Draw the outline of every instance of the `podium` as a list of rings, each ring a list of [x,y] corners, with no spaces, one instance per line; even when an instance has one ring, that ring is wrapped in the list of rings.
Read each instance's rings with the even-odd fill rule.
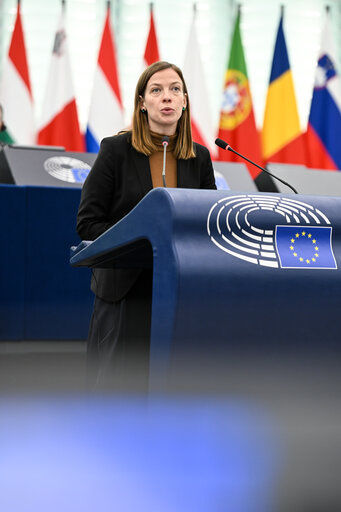
[[[153,189],[129,214],[93,242],[84,242],[72,251],[70,263],[74,266],[113,267],[153,267],[153,297],[151,327],[150,379],[156,386],[165,379],[175,378],[180,362],[198,358],[202,361],[221,361],[235,351],[298,351],[308,355],[311,350],[339,350],[340,331],[339,312],[341,301],[340,271],[341,257],[341,198],[260,193],[246,194],[222,190],[160,189]]]

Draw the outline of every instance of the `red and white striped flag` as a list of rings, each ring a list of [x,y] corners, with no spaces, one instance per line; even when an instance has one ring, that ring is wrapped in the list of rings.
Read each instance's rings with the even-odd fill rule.
[[[71,68],[67,45],[67,36],[65,28],[64,3],[63,1],[60,20],[55,37],[46,90],[42,113],[41,126],[38,136],[38,143],[42,145],[62,146],[69,151],[84,151],[84,139],[80,131],[76,104],[71,75]]]
[[[33,104],[33,99],[26,54],[23,29],[21,20],[20,5],[20,1],[18,1],[16,19],[10,45],[7,59],[4,66],[0,95],[0,101],[4,109],[4,116],[8,132],[10,136],[16,143],[30,145],[35,144],[36,140]]]
[[[153,14],[153,5],[151,2],[150,7],[150,26],[145,49],[144,56],[144,66],[147,67],[153,63],[159,61],[160,57],[158,47],[156,32]]]
[[[194,141],[205,146],[209,149],[212,158],[214,158],[217,152],[214,144],[215,134],[211,117],[211,113],[208,101],[208,95],[205,78],[204,70],[200,56],[200,52],[195,23],[195,11],[191,27],[185,56],[185,60],[183,72],[184,76],[186,82],[190,100],[192,135]]]
[[[124,127],[123,110],[119,83],[115,44],[113,31],[111,27],[110,16],[110,4],[109,2],[99,53],[97,67],[95,73],[94,84],[86,133],[86,141],[87,151],[92,152],[98,152],[101,140],[105,137],[115,134]]]

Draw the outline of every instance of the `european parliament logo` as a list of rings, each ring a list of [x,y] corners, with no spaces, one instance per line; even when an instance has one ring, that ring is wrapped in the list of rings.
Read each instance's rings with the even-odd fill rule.
[[[89,165],[84,161],[67,156],[55,156],[47,159],[44,163],[44,169],[53,177],[62,181],[70,183],[84,183],[85,180],[91,169]]]
[[[336,269],[337,265],[332,248],[332,228],[331,223],[327,216],[318,208],[301,200],[278,196],[269,195],[240,194],[223,197],[213,204],[208,214],[207,221],[207,232],[212,243],[220,250],[235,258],[251,264],[277,269]]]
[[[332,248],[332,227],[294,226],[285,226],[276,226],[276,232],[275,236],[276,246],[282,268],[305,268],[314,269],[318,268],[333,269],[337,268]]]

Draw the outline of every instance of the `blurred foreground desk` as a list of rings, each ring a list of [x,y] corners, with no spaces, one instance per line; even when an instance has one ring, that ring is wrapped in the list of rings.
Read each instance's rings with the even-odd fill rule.
[[[153,302],[150,367],[151,382],[159,383],[178,371],[178,362],[202,357],[202,361],[220,362],[229,351],[248,349],[256,353],[262,349],[287,351],[338,350],[340,343],[340,329],[341,277],[340,273],[341,251],[341,198],[327,197],[272,195],[263,193],[249,194],[236,194],[232,192],[182,189],[154,189],[123,219],[92,243],[77,248],[71,259],[71,265],[96,267],[153,265]]]

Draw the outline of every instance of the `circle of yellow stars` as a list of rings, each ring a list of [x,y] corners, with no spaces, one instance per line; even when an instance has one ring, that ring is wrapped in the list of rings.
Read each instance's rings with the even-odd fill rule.
[[[319,247],[317,246],[317,242],[315,238],[313,238],[312,234],[305,231],[302,231],[300,234],[298,231],[290,241],[291,243],[290,248],[291,252],[292,250],[293,256],[298,258],[300,262],[305,262],[306,264],[310,264],[316,262],[318,257],[319,257]],[[295,242],[304,237],[311,240],[314,251],[313,256],[310,258],[306,258],[306,259],[299,255],[295,247]]]

